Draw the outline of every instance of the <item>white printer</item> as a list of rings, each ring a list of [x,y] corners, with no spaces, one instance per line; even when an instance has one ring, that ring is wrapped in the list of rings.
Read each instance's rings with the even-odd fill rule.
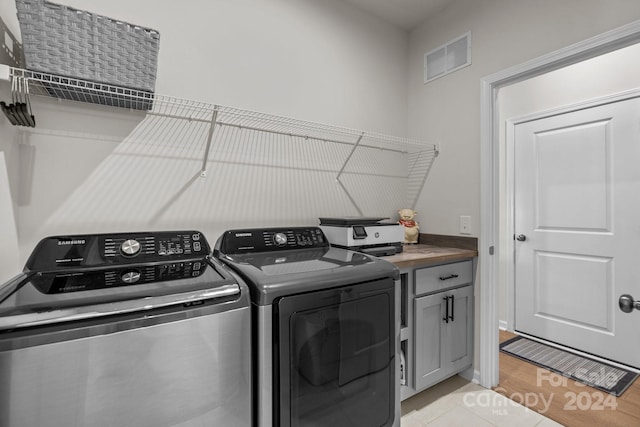
[[[404,239],[404,230],[403,226],[395,222],[388,221],[389,218],[367,217],[342,217],[338,218],[319,218],[320,222],[319,226],[329,241],[330,245],[362,252],[377,256],[386,255],[391,255],[402,252],[402,243]]]

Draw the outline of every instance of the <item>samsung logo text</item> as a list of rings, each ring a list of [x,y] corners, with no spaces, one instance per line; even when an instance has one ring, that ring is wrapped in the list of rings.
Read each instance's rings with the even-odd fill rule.
[[[60,246],[71,245],[82,245],[86,244],[86,240],[82,239],[77,239],[79,240],[72,240],[58,241],[58,245]]]

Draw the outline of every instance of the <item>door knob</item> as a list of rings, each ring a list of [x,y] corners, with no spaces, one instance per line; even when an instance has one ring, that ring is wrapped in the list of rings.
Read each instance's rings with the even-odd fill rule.
[[[640,301],[634,301],[633,297],[629,294],[625,294],[620,296],[619,301],[619,306],[622,311],[626,313],[631,313],[635,309],[640,311]]]
[[[516,240],[521,241],[521,242],[526,240],[526,236],[523,234],[519,234],[516,238]]]

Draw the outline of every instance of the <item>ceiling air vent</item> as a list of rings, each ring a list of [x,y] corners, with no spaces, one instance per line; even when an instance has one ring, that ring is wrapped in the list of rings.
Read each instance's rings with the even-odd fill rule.
[[[467,66],[471,64],[471,33],[469,32],[429,52],[424,55],[424,83],[428,82]]]

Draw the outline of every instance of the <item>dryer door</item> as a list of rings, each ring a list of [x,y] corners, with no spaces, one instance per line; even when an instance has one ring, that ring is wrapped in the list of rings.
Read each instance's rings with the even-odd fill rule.
[[[394,283],[391,278],[304,294],[283,297],[277,303],[279,336],[278,340],[279,416],[279,426],[390,426],[394,424],[395,410],[395,382]]]

